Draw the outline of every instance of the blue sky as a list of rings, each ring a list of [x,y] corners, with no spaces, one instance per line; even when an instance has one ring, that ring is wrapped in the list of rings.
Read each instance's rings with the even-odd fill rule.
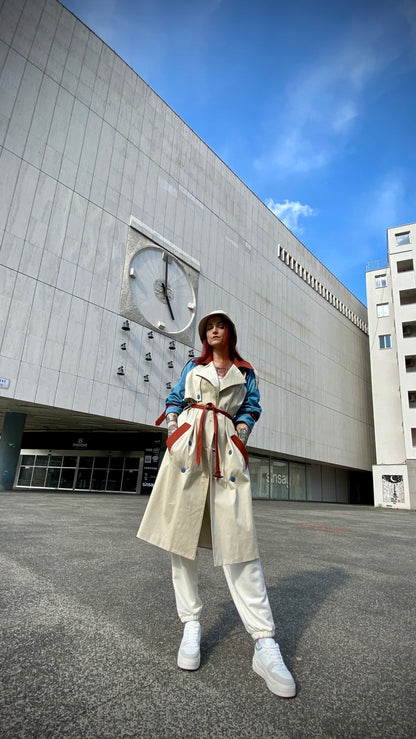
[[[386,257],[386,228],[416,221],[416,3],[412,0],[293,0],[289,3],[278,0],[64,0],[64,4],[116,51],[277,215],[318,259],[322,262],[365,304],[365,264]]]

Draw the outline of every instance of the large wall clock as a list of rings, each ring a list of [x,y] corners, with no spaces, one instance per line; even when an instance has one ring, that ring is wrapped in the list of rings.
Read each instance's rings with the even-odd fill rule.
[[[198,271],[173,253],[164,246],[156,244],[145,235],[132,230],[127,251],[123,284],[121,307],[122,315],[158,331],[193,345],[194,333],[194,322],[197,304]]]
[[[129,270],[130,288],[134,302],[143,316],[153,327],[170,334],[183,332],[189,327],[193,320],[196,308],[195,291],[183,265],[167,251],[157,246],[148,246],[139,250],[131,260]]]

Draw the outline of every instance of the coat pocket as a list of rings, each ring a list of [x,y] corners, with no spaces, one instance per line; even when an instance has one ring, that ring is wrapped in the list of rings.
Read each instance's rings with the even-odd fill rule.
[[[169,451],[172,452],[172,447],[180,438],[191,426],[189,423],[183,423],[168,437],[166,441],[166,445]]]
[[[246,448],[244,444],[237,435],[233,435],[232,434],[231,439],[242,455],[244,459],[245,463],[245,467],[247,468],[249,463],[248,456]]]

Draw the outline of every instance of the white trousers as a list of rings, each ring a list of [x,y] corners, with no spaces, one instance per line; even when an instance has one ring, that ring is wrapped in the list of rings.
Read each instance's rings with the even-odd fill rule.
[[[270,606],[260,560],[252,561],[229,565],[223,565],[224,574],[233,600],[245,628],[254,640],[264,637],[273,637],[275,633],[275,626]],[[180,619],[183,623],[193,620],[199,620],[202,608],[202,604],[198,590],[198,555],[194,561],[171,553],[172,569],[172,577],[178,614]]]

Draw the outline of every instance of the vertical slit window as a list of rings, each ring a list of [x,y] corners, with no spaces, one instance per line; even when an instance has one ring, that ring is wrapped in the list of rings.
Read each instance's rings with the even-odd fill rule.
[[[379,338],[379,343],[380,349],[387,349],[391,348],[391,335],[380,335]]]

